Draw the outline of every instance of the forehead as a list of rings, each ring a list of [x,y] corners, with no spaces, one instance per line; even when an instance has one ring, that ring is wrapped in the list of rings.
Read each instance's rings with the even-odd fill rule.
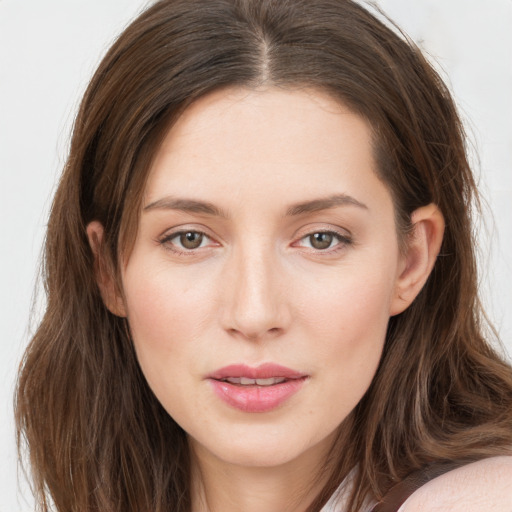
[[[376,186],[382,186],[376,175],[376,166],[373,154],[371,129],[365,120],[325,93],[312,89],[288,90],[273,88],[255,90],[230,88],[212,93],[198,100],[186,110],[168,132],[154,159],[147,182],[143,204],[147,206],[167,195],[189,197],[227,205],[260,207],[264,204],[277,203],[291,203],[316,196],[324,197],[336,194],[371,196]]]

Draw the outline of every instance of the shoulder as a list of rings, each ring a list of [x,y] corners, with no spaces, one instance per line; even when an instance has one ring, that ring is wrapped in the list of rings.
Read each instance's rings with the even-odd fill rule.
[[[409,497],[399,510],[399,512],[444,512],[448,510],[452,512],[512,512],[512,456],[498,456],[479,461],[460,467],[432,480],[420,488]]]

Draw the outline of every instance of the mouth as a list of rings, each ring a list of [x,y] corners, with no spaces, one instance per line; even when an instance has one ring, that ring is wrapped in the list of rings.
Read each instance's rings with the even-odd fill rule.
[[[270,385],[278,383],[269,381],[272,379],[277,380],[290,380],[302,378],[308,375],[284,366],[273,363],[266,363],[255,367],[251,367],[244,364],[235,364],[223,367],[211,373],[208,377],[217,380],[230,380],[231,383],[245,385]]]
[[[222,382],[227,382],[234,385],[247,386],[272,386],[286,381],[287,379],[283,377],[275,377],[263,379],[254,379],[243,377],[229,377],[219,380]]]
[[[254,413],[268,412],[279,407],[287,401],[301,389],[304,383],[309,377],[308,375],[273,363],[268,363],[254,368],[243,365],[232,365],[219,369],[207,377],[216,395],[226,404],[243,412]]]

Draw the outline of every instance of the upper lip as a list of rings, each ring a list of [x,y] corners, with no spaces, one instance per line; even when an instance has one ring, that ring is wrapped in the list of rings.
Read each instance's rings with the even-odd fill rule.
[[[229,378],[243,377],[253,379],[283,378],[290,379],[298,379],[308,376],[305,374],[297,371],[274,363],[265,363],[255,367],[251,367],[244,364],[235,364],[226,366],[215,371],[208,375],[207,378],[219,380]]]

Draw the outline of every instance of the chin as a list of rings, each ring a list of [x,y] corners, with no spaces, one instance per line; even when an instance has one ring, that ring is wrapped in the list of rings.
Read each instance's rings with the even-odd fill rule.
[[[309,457],[311,452],[317,452],[319,445],[325,444],[326,454],[332,444],[333,433],[328,432],[323,436],[319,436],[317,431],[314,435],[301,429],[297,422],[293,432],[285,431],[267,426],[263,429],[259,428],[235,432],[226,432],[226,436],[219,438],[215,443],[211,437],[204,443],[189,436],[190,443],[194,450],[208,453],[214,457],[228,464],[246,467],[263,468],[278,467],[294,461],[302,457]]]

